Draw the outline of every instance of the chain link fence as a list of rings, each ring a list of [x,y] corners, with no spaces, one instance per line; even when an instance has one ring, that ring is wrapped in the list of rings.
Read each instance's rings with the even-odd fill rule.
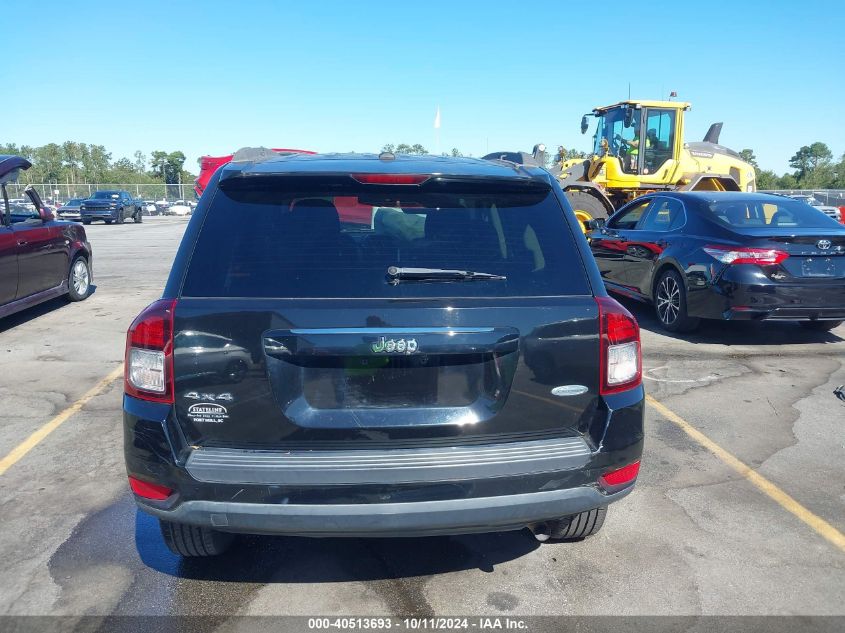
[[[26,187],[31,186],[36,190],[43,201],[56,204],[61,204],[75,198],[88,198],[97,190],[124,190],[130,193],[133,197],[144,200],[156,201],[195,200],[196,198],[193,188],[193,183],[171,184],[118,184],[110,183],[106,184],[40,183],[27,184],[17,183],[7,185],[8,194],[10,198],[22,198]]]
[[[822,204],[832,206],[845,206],[845,190],[841,189],[818,190],[800,189],[792,190],[766,190],[765,193],[773,193],[785,195],[808,195],[812,196]]]

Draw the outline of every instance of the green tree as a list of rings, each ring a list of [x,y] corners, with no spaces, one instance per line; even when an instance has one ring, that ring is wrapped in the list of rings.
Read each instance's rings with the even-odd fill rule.
[[[420,155],[424,155],[429,153],[426,148],[419,144],[410,145],[403,143],[398,145],[388,144],[384,145],[381,152],[387,152],[401,154]]]
[[[565,148],[562,155],[564,160],[577,159],[583,159],[587,158],[586,153],[582,151],[573,149],[565,150]]]
[[[464,155],[461,151],[456,148],[452,148],[452,149],[449,155],[453,157],[463,157]]]
[[[105,147],[101,145],[92,145],[87,146],[89,150],[88,155],[89,163],[87,169],[89,176],[89,182],[100,183],[105,181],[106,174],[110,167],[111,153],[107,151]]]
[[[739,153],[740,158],[746,162],[750,163],[757,171],[759,168],[756,157],[752,149],[742,149]]]
[[[33,166],[29,171],[30,182],[57,182],[62,179],[64,175],[63,168],[63,161],[62,148],[55,143],[50,143],[34,149],[32,158]]]
[[[147,160],[145,155],[140,150],[136,150],[133,155],[134,159],[134,168],[137,173],[141,174],[145,173],[146,166]]]
[[[782,176],[778,179],[777,185],[776,189],[799,189],[799,182],[797,178],[792,174],[787,173]]]
[[[771,170],[757,170],[756,175],[756,185],[759,190],[767,190],[778,189],[780,184],[779,182],[779,178],[775,172]]]
[[[795,177],[802,186],[820,186],[819,181],[823,180],[832,160],[832,152],[826,144],[821,142],[816,142],[808,146],[802,146],[789,161],[790,166],[796,169]]]
[[[845,189],[845,153],[840,158],[839,162],[833,165],[833,170],[831,182],[831,188],[841,189]]]
[[[62,155],[64,164],[66,168],[65,179],[71,183],[78,183],[82,159],[82,155],[80,143],[71,141],[67,141],[62,144]]]
[[[184,152],[179,151],[169,153],[167,157],[168,180],[165,182],[174,183],[180,181],[186,159]]]

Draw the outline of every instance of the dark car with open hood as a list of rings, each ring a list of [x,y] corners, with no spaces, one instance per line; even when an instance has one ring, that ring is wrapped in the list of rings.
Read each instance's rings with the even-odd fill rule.
[[[661,325],[669,331],[682,332],[694,330],[702,319],[774,321],[796,321],[808,329],[826,331],[839,326],[845,319],[845,226],[805,202],[782,196],[759,193],[701,191],[697,192],[662,192],[640,197],[623,207],[605,222],[595,220],[587,237],[608,290],[653,304]]]
[[[230,163],[214,174],[187,228],[162,297],[137,316],[127,334],[124,409],[125,453],[130,485],[140,509],[158,517],[169,549],[186,557],[222,553],[236,533],[314,536],[413,536],[532,529],[539,539],[581,539],[600,530],[608,505],[632,492],[644,441],[639,328],[633,317],[607,294],[581,230],[559,187],[546,171],[504,161],[384,155],[299,155]]]
[[[23,199],[11,200],[7,187],[16,182],[21,171],[31,168],[31,163],[23,157],[0,154],[0,188],[2,192],[0,203],[0,301],[0,318],[63,295],[73,302],[83,300],[90,294],[92,278],[92,250],[83,227],[75,223],[56,220],[51,212],[46,209],[36,191],[30,187],[25,188]]]

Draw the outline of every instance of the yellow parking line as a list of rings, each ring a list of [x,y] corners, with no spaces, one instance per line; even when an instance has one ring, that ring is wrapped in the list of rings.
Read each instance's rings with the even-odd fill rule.
[[[4,474],[7,470],[26,455],[45,438],[73,415],[81,410],[84,405],[92,399],[103,392],[119,377],[123,374],[123,365],[121,364],[100,381],[69,407],[65,409],[48,422],[34,432],[26,439],[18,445],[0,461],[0,475]]]
[[[693,439],[737,472],[761,491],[820,535],[845,553],[845,535],[832,525],[802,505],[775,484],[758,473],[695,428],[689,423],[652,397],[647,394],[646,399],[649,404],[665,418],[679,427]]]

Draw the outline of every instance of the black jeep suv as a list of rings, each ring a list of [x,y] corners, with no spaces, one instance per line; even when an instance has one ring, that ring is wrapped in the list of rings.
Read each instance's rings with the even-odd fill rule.
[[[215,174],[187,228],[162,299],[142,311],[127,334],[124,412],[126,461],[130,484],[140,509],[159,517],[166,545],[185,557],[223,552],[235,533],[317,536],[407,536],[532,529],[540,540],[581,538],[599,531],[608,505],[632,491],[644,442],[639,329],[633,317],[607,294],[582,232],[563,194],[546,171],[507,162],[384,155],[300,155],[228,164]]]

